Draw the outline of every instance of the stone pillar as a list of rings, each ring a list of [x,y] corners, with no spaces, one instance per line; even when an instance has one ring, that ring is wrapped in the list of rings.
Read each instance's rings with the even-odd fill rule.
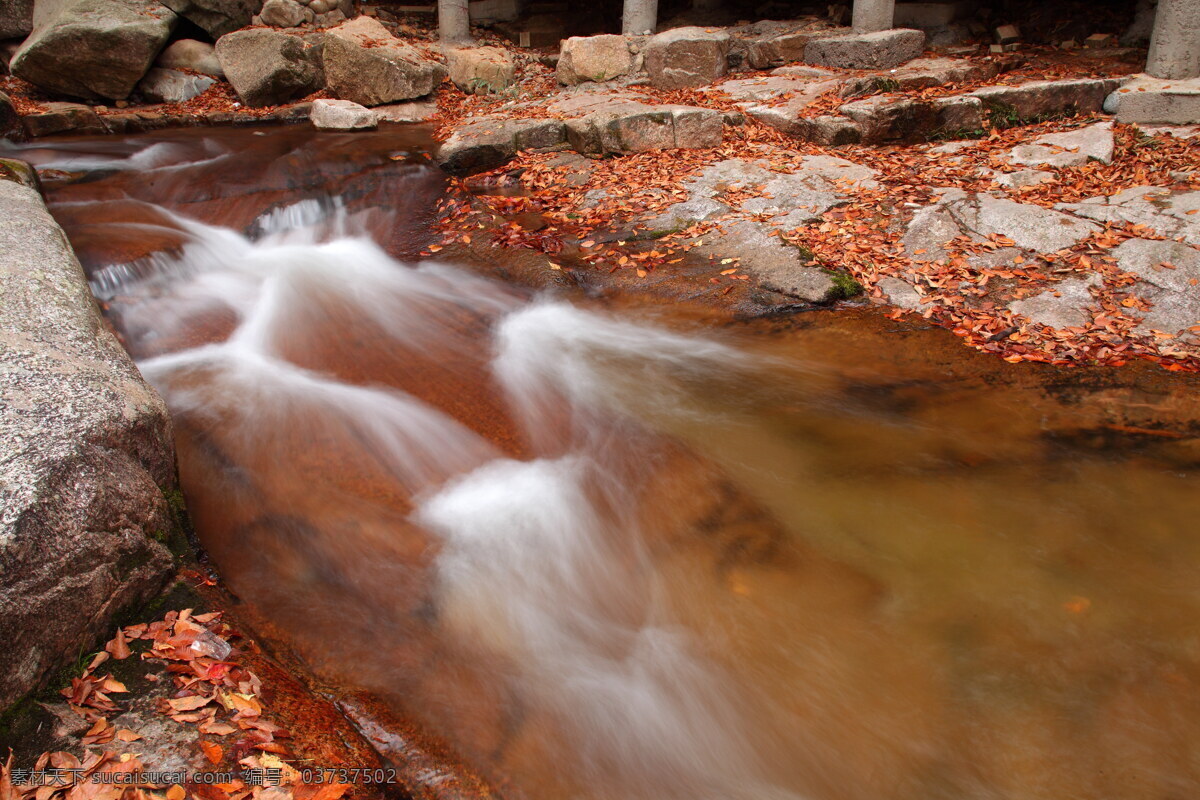
[[[469,42],[471,38],[469,23],[469,15],[468,0],[437,0],[440,41],[444,44],[459,44]]]
[[[658,0],[624,0],[622,33],[626,35],[640,35],[647,32],[654,33],[657,23],[657,12]]]
[[[1146,70],[1151,75],[1158,78],[1176,80],[1200,77],[1200,0],[1159,0],[1155,17]]]
[[[868,33],[892,29],[895,12],[895,0],[854,0],[853,4],[852,23],[853,30],[858,33]]]

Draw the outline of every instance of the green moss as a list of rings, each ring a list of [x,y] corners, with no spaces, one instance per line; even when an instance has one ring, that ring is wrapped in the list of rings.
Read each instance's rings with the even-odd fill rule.
[[[857,296],[863,292],[863,288],[860,283],[848,274],[830,269],[826,268],[822,270],[833,280],[835,287],[835,294],[833,298],[836,300],[847,299]]]

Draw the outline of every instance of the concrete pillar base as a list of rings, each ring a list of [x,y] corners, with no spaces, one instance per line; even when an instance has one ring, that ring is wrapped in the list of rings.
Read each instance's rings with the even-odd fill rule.
[[[852,27],[856,33],[869,33],[891,29],[893,25],[895,10],[895,0],[853,0]]]
[[[1159,0],[1156,14],[1147,63],[1146,73],[1158,78],[1176,80],[1200,77],[1200,0]]]

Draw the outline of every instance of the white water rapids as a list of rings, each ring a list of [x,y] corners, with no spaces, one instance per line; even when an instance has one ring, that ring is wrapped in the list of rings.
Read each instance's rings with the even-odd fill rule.
[[[411,519],[440,538],[433,593],[444,633],[518,667],[504,678],[523,703],[551,716],[578,755],[571,782],[596,797],[689,800],[794,797],[765,779],[737,706],[742,691],[694,648],[691,636],[668,612],[633,509],[637,502],[617,446],[637,428],[622,418],[621,392],[640,392],[645,401],[669,384],[661,378],[715,370],[742,357],[723,345],[578,309],[565,301],[523,299],[498,285],[446,266],[397,264],[359,230],[340,204],[306,202],[260,217],[258,240],[172,215],[169,222],[188,236],[182,251],[102,274],[106,293],[131,291],[121,277],[137,277],[144,298],[123,321],[143,342],[173,335],[174,328],[207,314],[233,313],[237,326],[224,341],[155,356],[139,364],[177,416],[222,428],[222,434],[285,465],[294,456],[276,433],[302,425],[313,448],[330,435],[354,437],[415,503]],[[442,411],[398,389],[347,383],[289,362],[281,344],[332,307],[370,322],[397,345],[416,348],[429,341],[464,349],[480,346],[461,332],[464,314],[490,329],[490,365],[534,454],[527,461],[504,457],[492,444]],[[636,382],[621,384],[604,364],[636,364]],[[680,398],[664,392],[660,402],[677,406]]]

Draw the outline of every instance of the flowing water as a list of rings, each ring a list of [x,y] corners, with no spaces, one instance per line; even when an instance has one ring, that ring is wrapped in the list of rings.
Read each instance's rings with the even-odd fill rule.
[[[26,147],[111,319],[174,415],[183,485],[199,536],[231,589],[259,611],[317,671],[353,692],[367,689],[447,743],[510,798],[616,800],[889,800],[1193,798],[1200,794],[1200,558],[1196,382],[1141,365],[1118,372],[1014,366],[962,349],[949,335],[860,310],[698,326],[696,309],[511,286],[487,275],[511,257],[497,248],[495,266],[419,262],[445,182],[422,156],[422,132],[339,135],[289,130],[187,131],[121,139],[55,141]]]

